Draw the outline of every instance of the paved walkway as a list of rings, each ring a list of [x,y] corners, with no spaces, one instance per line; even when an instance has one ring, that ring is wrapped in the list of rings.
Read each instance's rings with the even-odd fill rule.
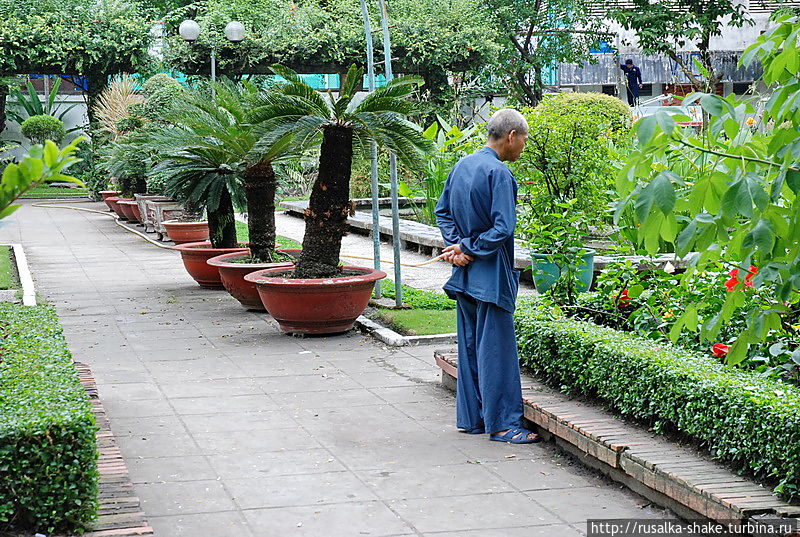
[[[510,446],[455,432],[453,395],[440,387],[430,348],[388,349],[361,335],[301,339],[283,335],[268,316],[247,312],[224,292],[201,290],[184,271],[178,253],[153,247],[98,214],[25,206],[0,225],[0,242],[23,242],[41,295],[58,308],[72,353],[93,368],[100,393],[148,518],[160,537],[228,537],[447,535],[464,537],[523,536],[569,537],[584,534],[586,518],[661,517],[670,514],[648,506],[645,500],[587,470],[551,446]]]

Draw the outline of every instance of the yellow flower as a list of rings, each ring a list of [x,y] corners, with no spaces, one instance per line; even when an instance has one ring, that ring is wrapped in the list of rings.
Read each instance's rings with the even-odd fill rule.
[[[752,117],[748,117],[745,121],[748,126],[751,126],[755,124],[755,119]]]
[[[662,316],[662,320],[666,321],[667,320],[674,317],[674,314],[671,309],[670,311],[668,311]]]
[[[800,324],[796,324],[798,325],[791,325],[791,329],[792,328],[797,331],[800,331]]]

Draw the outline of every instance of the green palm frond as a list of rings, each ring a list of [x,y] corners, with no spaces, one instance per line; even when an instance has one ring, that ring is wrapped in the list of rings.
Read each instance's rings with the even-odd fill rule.
[[[287,67],[277,64],[271,66],[271,70],[276,74],[284,78],[287,82],[276,85],[276,90],[285,95],[296,96],[305,100],[309,106],[313,108],[318,115],[330,115],[331,105],[314,88],[302,81],[298,74]]]
[[[333,106],[333,116],[336,118],[342,118],[344,117],[358,90],[361,88],[363,80],[363,70],[355,65],[351,65],[343,81],[340,93]]]

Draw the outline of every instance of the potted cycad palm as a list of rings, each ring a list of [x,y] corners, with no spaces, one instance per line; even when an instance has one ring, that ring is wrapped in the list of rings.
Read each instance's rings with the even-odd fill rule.
[[[374,141],[396,152],[399,158],[410,167],[418,167],[430,144],[418,127],[405,118],[414,108],[409,98],[421,79],[415,77],[400,77],[368,94],[360,102],[355,99],[363,80],[363,71],[354,66],[349,69],[338,97],[327,99],[303,82],[295,72],[283,66],[274,66],[273,71],[285,80],[271,93],[263,96],[261,105],[254,113],[267,133],[260,143],[269,146],[290,132],[296,140],[320,142],[319,172],[311,192],[302,251],[294,269],[278,268],[263,270],[248,275],[245,279],[256,284],[264,305],[284,331],[294,333],[335,333],[349,330],[368,303],[375,281],[386,277],[385,273],[370,268],[341,266],[339,258],[342,238],[347,228],[346,219],[352,208],[348,197],[353,153],[368,150],[370,141]]]
[[[154,136],[161,159],[154,173],[161,174],[166,192],[175,198],[206,206],[211,237],[210,243],[192,243],[175,246],[181,253],[187,270],[203,287],[226,288],[247,307],[263,309],[254,286],[243,280],[244,273],[273,266],[277,261],[284,265],[292,259],[276,251],[274,211],[275,177],[272,162],[286,155],[292,134],[288,133],[268,145],[256,145],[260,138],[258,124],[250,118],[250,110],[258,92],[254,86],[226,81],[214,84],[214,94],[190,93],[168,115],[170,127],[162,129]],[[248,208],[249,249],[236,243],[233,204],[241,209]]]

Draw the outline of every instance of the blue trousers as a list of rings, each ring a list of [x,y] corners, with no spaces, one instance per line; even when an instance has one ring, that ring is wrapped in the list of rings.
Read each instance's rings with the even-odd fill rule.
[[[493,433],[521,426],[522,409],[520,372],[513,318],[513,314],[493,304],[477,300],[463,293],[457,293],[458,371],[456,400],[457,404],[457,428],[468,430],[485,427],[486,432]]]

